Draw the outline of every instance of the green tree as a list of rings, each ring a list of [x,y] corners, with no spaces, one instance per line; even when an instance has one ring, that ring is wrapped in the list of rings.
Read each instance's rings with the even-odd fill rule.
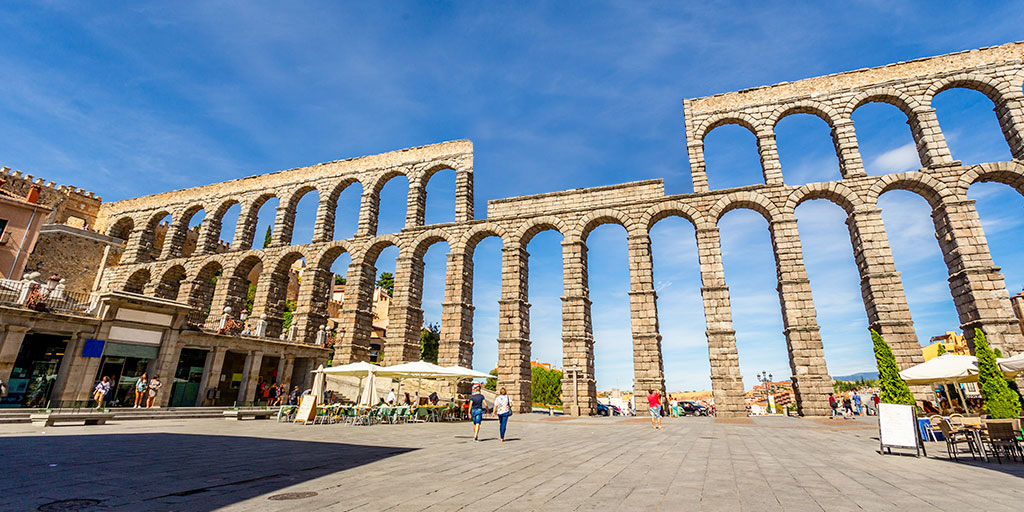
[[[915,405],[915,400],[907,384],[899,375],[899,370],[890,347],[876,331],[872,329],[871,331],[877,367],[879,372],[880,402],[895,404]]]
[[[272,239],[272,233],[273,225],[269,225],[266,231],[263,244],[263,250],[269,247],[271,243]]]
[[[345,276],[339,274],[335,274],[334,277],[334,284],[337,285],[342,285],[346,284],[347,280]]]
[[[531,389],[532,401],[536,403],[555,405],[561,405],[561,386],[562,372],[555,370],[547,370],[538,366],[534,366],[531,371]]]
[[[1016,418],[1021,412],[1021,405],[1017,395],[1007,384],[1006,380],[996,361],[996,355],[989,345],[981,329],[975,329],[975,353],[979,370],[979,386],[984,399],[986,412],[994,419]]]
[[[497,391],[497,376],[498,374],[497,367],[489,372],[494,378],[487,378],[483,388],[493,391]]]
[[[256,291],[256,283],[250,283],[248,287],[245,309],[247,312],[251,314],[253,307]]]
[[[420,340],[421,350],[420,359],[429,362],[436,364],[438,360],[438,354],[440,335],[440,330],[438,324],[428,324],[426,327],[421,329],[421,335]]]
[[[386,272],[381,273],[376,282],[376,286],[382,288],[386,290],[390,296],[393,296],[394,288],[394,278],[393,274]]]
[[[283,314],[283,328],[286,332],[291,325],[293,320],[294,313],[297,307],[296,301],[292,300],[286,300],[285,305],[286,310]]]
[[[940,342],[937,349],[937,356],[941,356],[947,353],[947,352],[946,348],[944,344]]]

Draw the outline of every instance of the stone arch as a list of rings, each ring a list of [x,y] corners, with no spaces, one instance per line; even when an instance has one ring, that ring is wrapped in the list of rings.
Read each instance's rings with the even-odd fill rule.
[[[916,171],[911,172],[886,175],[877,180],[866,192],[864,198],[866,204],[876,205],[880,196],[890,190],[898,189],[910,191],[923,197],[933,209],[939,206],[944,199],[953,195],[945,185],[929,175]]]
[[[433,245],[440,242],[445,242],[449,247],[449,252],[455,246],[449,239],[447,234],[444,230],[436,229],[431,229],[421,234],[409,244],[401,248],[403,256],[411,256],[417,259],[422,259],[429,248]]]
[[[817,199],[825,199],[843,208],[846,213],[850,214],[864,203],[858,194],[845,185],[839,182],[830,183],[814,183],[802,186],[792,191],[787,199],[786,203],[782,210],[783,214],[787,216],[792,216],[799,205],[805,201]]]
[[[352,250],[349,248],[348,244],[342,241],[335,241],[329,243],[321,248],[313,257],[312,261],[307,261],[307,266],[314,268],[318,268],[329,271],[335,260],[343,254],[352,254]]]
[[[957,196],[965,197],[970,186],[978,182],[997,182],[1013,187],[1019,194],[1024,195],[1024,164],[1014,161],[987,163],[973,166],[967,169],[960,177],[955,192]]]
[[[780,218],[781,213],[777,206],[770,200],[761,194],[751,191],[743,191],[729,194],[722,198],[709,210],[708,217],[709,220],[713,219],[716,226],[724,214],[735,209],[749,209],[760,213],[766,220],[770,224],[775,219]]]
[[[216,248],[220,243],[223,232],[223,221],[229,209],[240,202],[237,198],[229,198],[210,205],[205,221],[206,225],[200,236],[200,246],[197,247],[196,254],[208,254],[218,252]],[[227,240],[226,243],[231,244],[234,240]],[[235,219],[237,228],[238,219]],[[243,213],[240,210],[239,215]]]
[[[377,175],[374,179],[372,185],[369,190],[370,202],[368,216],[369,225],[372,226],[371,234],[375,234],[380,226],[380,195],[387,184],[392,180],[400,176],[404,176],[408,182],[408,188],[405,209],[406,222],[402,225],[407,227],[409,218],[411,197],[413,196],[417,186],[414,175],[406,170],[399,168],[394,168],[385,171]]]
[[[622,226],[626,231],[628,236],[642,234],[634,220],[624,213],[620,211],[612,209],[602,209],[591,212],[582,218],[571,231],[567,239],[585,241],[593,229],[604,224],[617,224]]]
[[[465,171],[460,171],[456,166],[449,163],[443,162],[431,166],[422,171],[417,177],[415,181],[410,178],[410,195],[420,194],[415,199],[422,212],[417,214],[418,225],[427,223],[425,222],[428,204],[428,194],[427,187],[436,174],[442,171],[450,170],[454,179],[453,184],[451,200],[452,200],[451,221],[442,221],[442,223],[457,221],[457,217],[459,188],[459,175]],[[422,216],[422,223],[418,218]]]
[[[155,289],[154,295],[159,298],[177,300],[180,294],[180,290],[181,284],[186,277],[186,270],[184,266],[180,264],[175,264],[163,272]]]
[[[560,218],[553,216],[541,216],[528,219],[515,235],[513,240],[518,243],[520,247],[526,248],[534,236],[539,233],[548,230],[555,230],[565,238],[568,231],[566,225]]]
[[[194,312],[190,316],[192,325],[202,328],[209,322],[216,291],[218,278],[223,275],[226,264],[225,260],[219,257],[215,257],[207,260],[189,276],[190,286],[187,299],[188,304],[194,308]]]
[[[489,237],[496,237],[501,240],[503,247],[509,247],[510,240],[507,232],[501,225],[489,223],[479,224],[474,226],[464,233],[455,246],[451,247],[452,253],[460,253],[464,252],[471,256],[475,251],[477,245],[483,240]]]
[[[266,267],[257,286],[257,294],[255,298],[253,312],[254,316],[266,314],[267,326],[266,334],[271,337],[279,337],[284,328],[285,318],[292,266],[298,261],[307,257],[300,248],[293,248],[283,253],[279,257]],[[295,286],[299,286],[298,281]]]
[[[319,205],[321,198],[319,189],[315,186],[311,184],[306,184],[298,187],[284,200],[280,204],[281,211],[277,212],[275,219],[274,232],[272,236],[278,246],[289,246],[294,245],[294,230],[298,206],[301,201],[311,193],[317,194],[317,214],[319,214]],[[317,240],[315,232],[311,240],[314,244]]]
[[[190,256],[199,250],[200,244],[197,236],[195,240],[196,245],[189,251],[189,240],[188,242],[189,226],[193,219],[200,211],[204,212],[204,221],[206,220],[205,205],[201,204],[189,204],[174,221],[169,229],[164,243],[163,254],[170,258],[185,257]]]
[[[680,201],[669,201],[657,204],[647,209],[641,217],[640,223],[648,234],[656,223],[665,218],[673,216],[681,217],[687,220],[697,228],[706,227],[714,227],[707,224],[702,213],[692,206]]]
[[[108,228],[106,235],[122,239],[126,241],[129,240],[135,228],[135,222],[129,214],[121,217]]]
[[[151,275],[148,268],[139,268],[131,273],[122,287],[123,291],[140,294],[144,293],[146,287],[151,279]]]
[[[1005,103],[1005,95],[1012,94],[1010,82],[998,80],[981,75],[969,73],[948,76],[933,82],[925,93],[929,108],[934,97],[944,91],[955,88],[961,88],[973,90],[980,92],[990,99],[996,108],[1002,107]]]
[[[150,214],[148,219],[145,223],[134,244],[135,254],[130,263],[143,263],[157,260],[159,257],[158,249],[155,244],[157,228],[165,217],[172,216],[168,228],[174,223],[174,218],[170,209],[162,209],[158,211]]]
[[[337,212],[342,195],[350,186],[357,185],[361,196],[365,192],[363,183],[354,176],[345,177],[326,187],[320,193],[321,210],[318,214],[317,221],[320,232],[314,235],[314,241],[330,241],[335,239],[337,228]],[[358,220],[362,213],[360,203],[357,207],[355,221],[358,229]],[[357,233],[353,231],[353,236]]]
[[[393,246],[397,247],[401,253],[403,250],[403,245],[401,239],[395,235],[379,235],[374,238],[372,243],[368,244],[363,250],[358,253],[352,253],[352,259],[353,263],[358,261],[375,267],[377,259],[382,251],[387,248]]]
[[[280,206],[280,198],[273,192],[265,192],[258,195],[246,204],[243,204],[240,216],[243,217],[238,224],[242,231],[241,233],[236,233],[235,240],[237,249],[244,250],[252,249],[256,244],[257,236],[256,229],[258,224],[260,211],[266,203],[272,199],[277,198]]]
[[[894,88],[873,88],[861,92],[854,96],[846,105],[843,110],[842,118],[851,118],[854,112],[863,105],[876,102],[889,104],[894,106],[903,112],[907,117],[909,121],[914,116],[914,112],[924,107],[914,97]]]
[[[755,137],[758,136],[760,123],[750,115],[743,112],[727,112],[712,115],[704,120],[701,124],[694,132],[694,139],[703,142],[708,133],[720,126],[728,124],[734,124],[739,125],[749,130]]]
[[[834,129],[838,120],[841,119],[840,113],[834,110],[830,105],[813,101],[805,100],[783,105],[776,109],[767,119],[766,124],[774,131],[777,125],[783,118],[797,114],[808,114],[816,116],[825,122],[830,128]]]

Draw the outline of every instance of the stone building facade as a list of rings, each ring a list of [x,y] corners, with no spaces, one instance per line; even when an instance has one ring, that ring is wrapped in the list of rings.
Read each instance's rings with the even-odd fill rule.
[[[253,316],[267,315],[269,336],[280,334],[288,269],[301,257],[307,262],[294,321],[298,339],[311,343],[327,320],[330,266],[342,252],[351,255],[346,284],[355,297],[343,307],[344,335],[335,347],[335,364],[367,359],[372,320],[371,298],[377,257],[386,246],[400,248],[384,360],[388,364],[418,359],[424,253],[432,244],[443,241],[449,246],[439,362],[470,366],[473,352],[472,255],[481,239],[497,236],[503,243],[499,338],[499,381],[525,411],[530,405],[530,350],[527,244],[538,232],[555,229],[562,235],[564,283],[562,319],[563,366],[575,376],[563,379],[563,398],[572,402],[567,410],[593,415],[596,402],[592,321],[589,295],[587,239],[594,227],[616,223],[627,229],[635,389],[665,389],[649,230],[669,215],[685,218],[695,225],[714,395],[719,415],[746,415],[728,285],[723,270],[718,220],[732,209],[752,209],[767,219],[777,264],[778,290],[797,406],[801,414],[826,415],[830,383],[794,211],[804,200],[827,199],[845,209],[869,326],[885,336],[903,368],[923,360],[900,278],[895,266],[876,199],[887,190],[904,189],[923,196],[931,206],[938,241],[948,267],[950,288],[963,329],[983,328],[991,343],[1011,355],[1024,351],[1024,344],[1000,270],[993,264],[976,209],[965,193],[977,181],[999,181],[1024,193],[1023,42],[1003,45],[683,101],[685,127],[694,193],[666,196],[661,179],[489,201],[486,219],[474,218],[472,143],[456,141],[316,165],[102,205],[97,223],[106,233],[129,240],[119,266],[104,274],[105,289],[136,291],[185,302],[212,315],[200,321],[209,326],[224,307],[240,312],[250,270],[260,266]],[[966,166],[952,159],[931,104],[932,97],[949,88],[974,88],[991,99],[1013,160]],[[778,120],[795,113],[812,113],[830,124],[843,179],[794,187],[784,184],[773,131]],[[919,170],[881,176],[866,176],[851,118],[857,108],[869,102],[891,103],[905,112],[922,162]],[[709,190],[702,146],[708,132],[724,124],[739,124],[756,135],[765,184],[722,190]],[[456,215],[454,223],[424,225],[426,183],[441,168],[456,172]],[[377,234],[379,192],[387,181],[401,174],[410,182],[405,228],[397,234]],[[336,202],[342,190],[358,181],[363,189],[356,236],[332,241]],[[312,244],[290,245],[296,203],[312,191],[320,197]],[[257,211],[271,196],[279,199],[270,247],[253,250]],[[218,254],[216,247],[224,210],[241,203],[241,212],[229,250]],[[201,209],[208,213],[194,255],[183,257],[182,248],[190,218]],[[157,261],[149,261],[158,223],[169,214],[172,220]]]

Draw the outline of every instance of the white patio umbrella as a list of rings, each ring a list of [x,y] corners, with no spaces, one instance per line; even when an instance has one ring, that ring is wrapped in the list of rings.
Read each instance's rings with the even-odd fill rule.
[[[971,377],[972,374],[977,374],[976,357],[952,354],[945,354],[899,372],[900,377],[909,385],[927,385],[931,384],[960,382]]]
[[[999,360],[999,365],[1004,372],[1011,371],[1024,371],[1024,352],[1015,356],[1008,358]]]
[[[376,383],[375,372],[370,371],[364,380],[366,382],[361,382],[360,392],[357,401],[358,405],[363,406],[370,406],[375,405],[379,400],[376,389]]]
[[[445,367],[445,369],[458,377],[458,380],[482,378],[491,378],[495,377],[492,375],[456,365],[454,366]]]
[[[322,373],[329,375],[340,376],[347,376],[358,377],[360,380],[358,388],[358,394],[356,402],[361,404],[361,398],[363,394],[364,382],[365,378],[372,375],[375,371],[380,369],[380,366],[365,362],[357,362],[344,365],[328,367],[323,369]]]
[[[402,379],[407,378],[451,378],[456,376],[447,369],[438,365],[421,360],[421,361],[412,362],[389,366],[380,368],[376,373],[379,377],[390,377]]]
[[[323,404],[324,399],[325,377],[323,364],[322,363],[314,373],[316,374],[314,378],[311,394],[316,397],[317,404]]]

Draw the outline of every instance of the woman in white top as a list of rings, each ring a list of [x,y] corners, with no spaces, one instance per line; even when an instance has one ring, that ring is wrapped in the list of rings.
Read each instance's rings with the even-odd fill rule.
[[[512,413],[510,398],[506,393],[506,390],[503,386],[500,390],[500,394],[495,398],[494,412],[499,420],[499,430],[501,443],[505,441],[505,433],[508,420]]]

